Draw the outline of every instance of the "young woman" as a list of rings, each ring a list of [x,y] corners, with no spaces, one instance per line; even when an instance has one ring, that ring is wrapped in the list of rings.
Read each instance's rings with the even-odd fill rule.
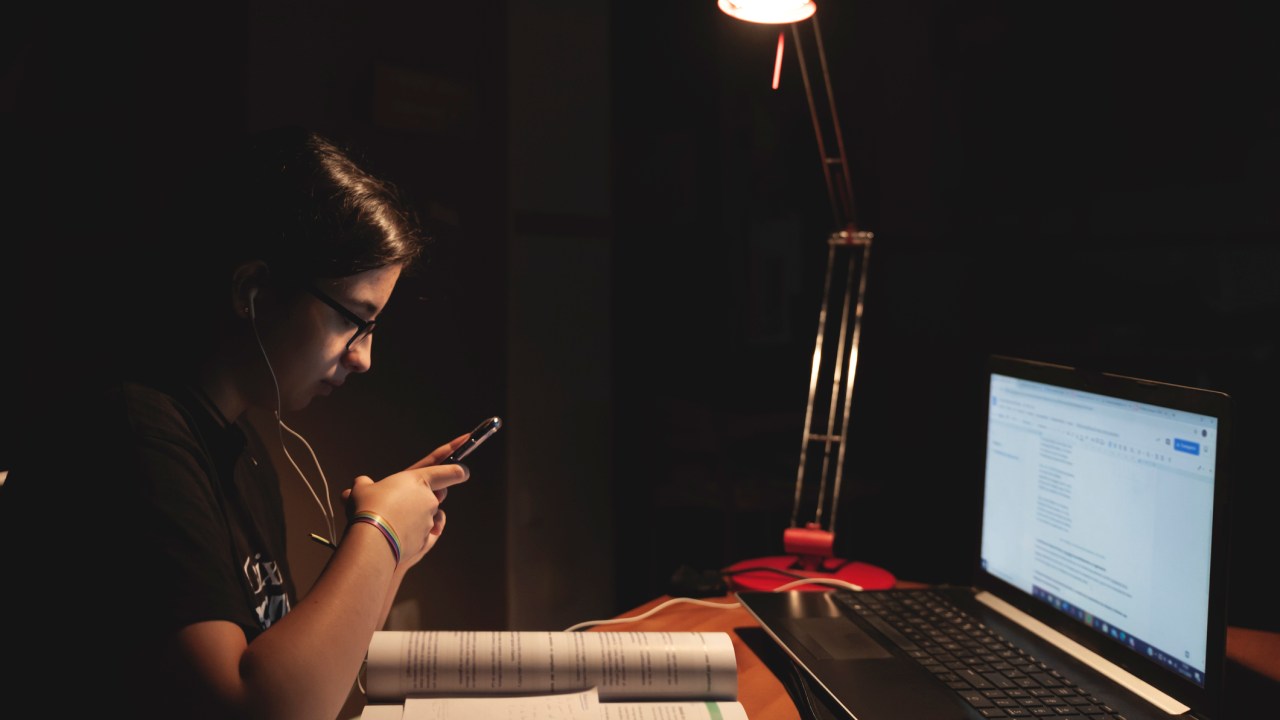
[[[362,475],[343,495],[350,522],[323,573],[306,596],[297,599],[288,568],[280,490],[261,440],[243,419],[250,407],[266,410],[278,420],[371,368],[375,325],[403,270],[420,254],[422,241],[392,187],[362,170],[337,146],[312,132],[282,130],[259,135],[242,151],[229,155],[208,187],[193,193],[167,231],[186,242],[167,270],[178,279],[157,302],[177,311],[147,330],[170,343],[163,360],[148,372],[76,405],[74,414],[48,413],[42,433],[0,491],[5,580],[2,639],[11,669],[2,701],[53,703],[57,711],[119,709],[135,717],[334,718],[348,696],[373,633],[382,626],[404,574],[430,551],[446,524],[441,504],[449,486],[468,479],[465,465],[438,465],[466,436],[442,446],[412,467],[377,481]]]

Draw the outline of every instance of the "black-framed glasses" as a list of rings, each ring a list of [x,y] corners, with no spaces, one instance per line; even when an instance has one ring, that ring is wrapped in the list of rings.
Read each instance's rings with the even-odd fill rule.
[[[372,333],[377,324],[377,320],[365,320],[354,313],[337,301],[313,285],[308,284],[304,286],[307,291],[340,314],[357,328],[354,334],[346,343],[346,349],[350,350],[352,346],[359,342]]]

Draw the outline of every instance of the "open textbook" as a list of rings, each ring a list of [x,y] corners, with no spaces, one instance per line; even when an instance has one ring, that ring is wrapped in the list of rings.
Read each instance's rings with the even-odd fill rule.
[[[368,700],[364,720],[450,720],[457,718],[496,720],[570,718],[618,720],[746,720],[746,713],[737,701],[737,665],[731,638],[724,632],[688,632],[382,631],[375,633],[368,652],[365,679]]]

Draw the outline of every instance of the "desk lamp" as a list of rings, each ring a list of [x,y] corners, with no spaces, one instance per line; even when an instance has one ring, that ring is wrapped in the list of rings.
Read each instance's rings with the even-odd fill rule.
[[[806,414],[790,526],[784,530],[783,542],[786,555],[758,558],[735,563],[722,571],[733,588],[743,590],[770,590],[799,576],[842,580],[871,590],[891,587],[896,579],[885,570],[868,564],[833,557],[836,515],[846,454],[850,401],[855,378],[872,233],[857,229],[847,159],[814,1],[810,0],[717,0],[721,10],[736,19],[767,24],[790,25],[836,229],[829,237],[824,289],[813,356]],[[837,154],[831,155],[816,105],[802,46],[799,26],[805,19],[810,20],[824,83]],[[800,526],[806,465],[821,446],[821,468],[814,518]],[[833,296],[840,306],[835,352],[824,354],[824,337],[832,331],[828,305]],[[779,32],[772,88],[778,89],[786,31]],[[818,388],[830,377],[830,392],[824,414],[816,401],[820,400]],[[843,255],[845,276],[832,279]],[[831,586],[814,583],[800,589],[823,590]],[[829,487],[830,500],[826,526],[822,523]]]

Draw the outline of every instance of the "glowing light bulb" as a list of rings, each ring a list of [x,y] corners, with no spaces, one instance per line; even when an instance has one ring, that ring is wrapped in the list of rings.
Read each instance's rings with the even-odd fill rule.
[[[809,18],[816,12],[816,6],[813,0],[718,0],[718,7],[727,14],[740,20],[766,24],[781,24],[792,23]]]

